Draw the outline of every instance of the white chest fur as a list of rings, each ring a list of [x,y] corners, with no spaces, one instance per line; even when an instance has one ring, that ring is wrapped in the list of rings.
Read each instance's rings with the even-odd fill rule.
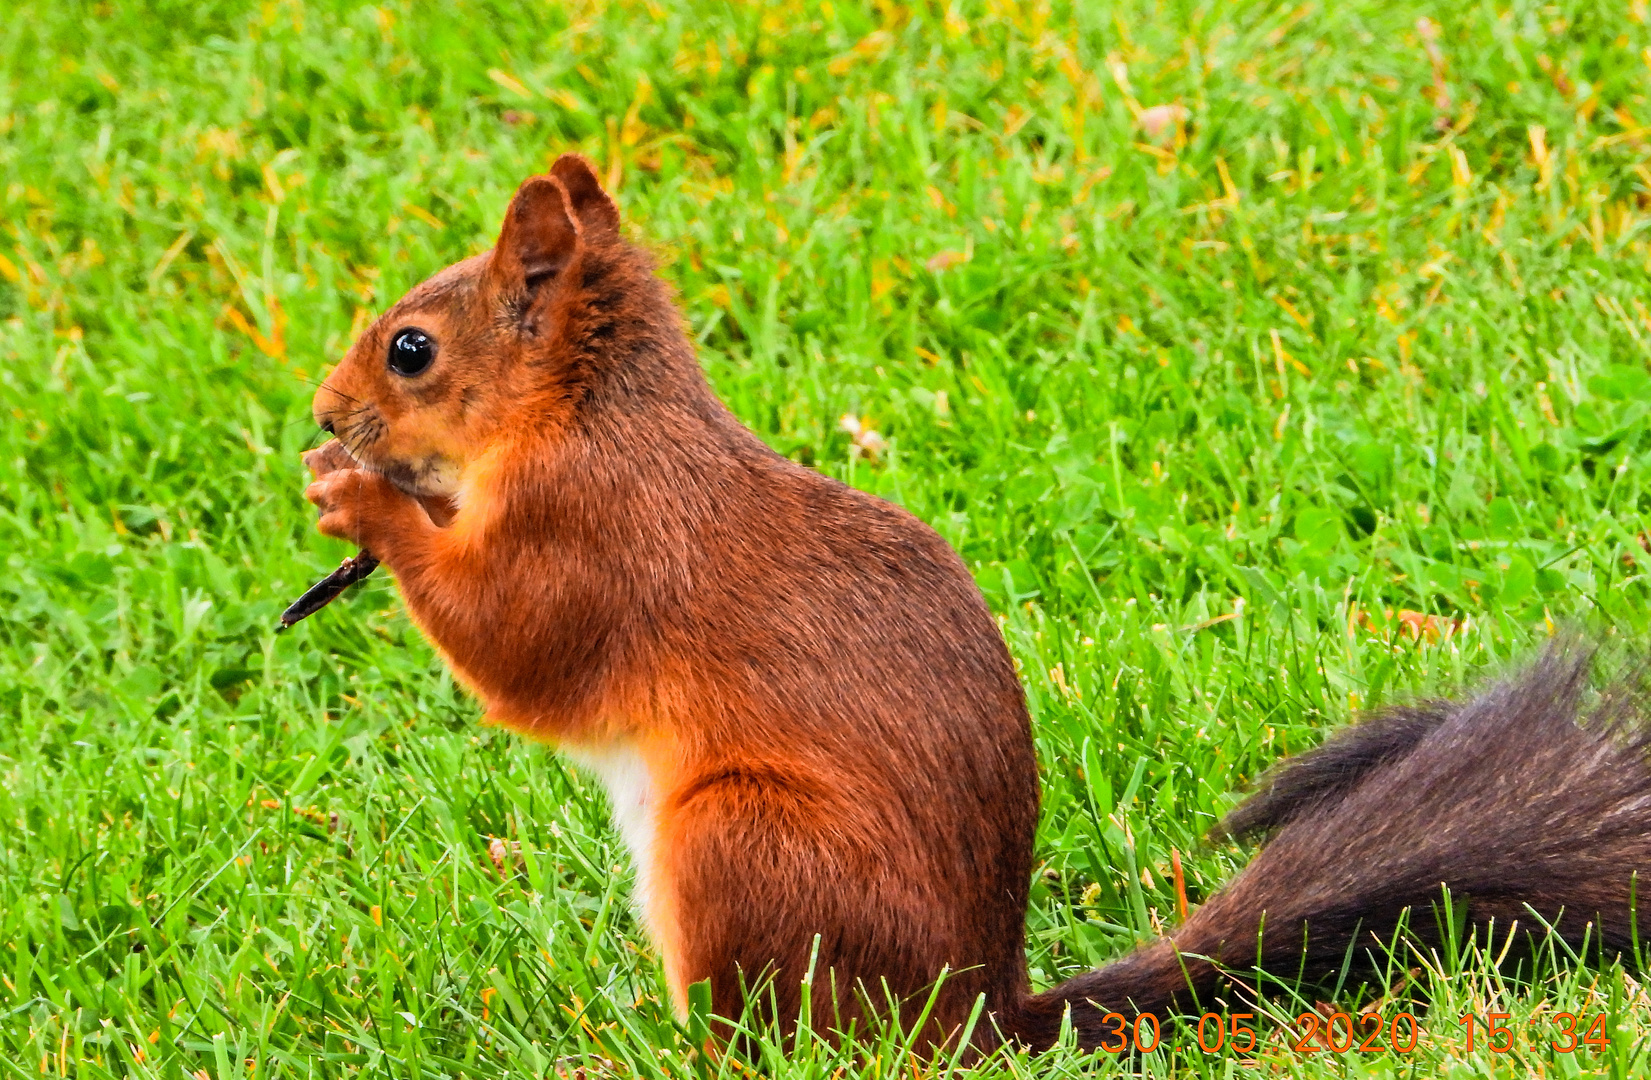
[[[654,844],[656,829],[657,795],[654,782],[643,756],[634,746],[620,743],[607,746],[564,746],[560,749],[571,762],[595,775],[607,790],[615,824],[631,854],[636,870],[636,906],[647,919],[655,861]]]

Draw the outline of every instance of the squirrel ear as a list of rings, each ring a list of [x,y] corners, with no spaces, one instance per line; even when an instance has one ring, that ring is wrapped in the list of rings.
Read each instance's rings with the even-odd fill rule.
[[[596,231],[617,232],[619,225],[619,214],[611,198],[603,189],[589,160],[577,153],[567,153],[560,156],[550,169],[550,174],[564,185],[572,204],[572,212],[585,227]]]
[[[534,176],[523,182],[511,202],[493,252],[489,276],[497,288],[508,293],[530,292],[546,279],[560,271],[576,254],[580,239],[580,228],[570,213],[564,186],[558,180],[545,176]]]

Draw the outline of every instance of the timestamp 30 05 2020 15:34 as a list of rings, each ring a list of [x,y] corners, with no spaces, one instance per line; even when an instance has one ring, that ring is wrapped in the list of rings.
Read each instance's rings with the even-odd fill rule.
[[[1414,1015],[1403,1011],[1386,1020],[1376,1013],[1351,1014],[1340,1012],[1325,1014],[1314,1011],[1297,1015],[1291,1049],[1301,1052],[1370,1053],[1386,1051],[1410,1054],[1420,1042],[1420,1028]],[[1581,1050],[1604,1051],[1610,1043],[1604,1014],[1590,1016],[1561,1012],[1529,1021],[1531,1047],[1539,1048],[1542,1034],[1535,1029],[1539,1023],[1552,1024],[1554,1037],[1547,1042],[1554,1052],[1571,1053]],[[1200,1016],[1195,1031],[1197,1049],[1205,1053],[1250,1053],[1260,1044],[1255,1030],[1244,1022],[1256,1019],[1256,1013],[1208,1013]],[[1101,1022],[1116,1026],[1104,1032],[1099,1048],[1109,1053],[1150,1052],[1162,1045],[1162,1029],[1155,1015],[1138,1015],[1132,1021],[1121,1013],[1108,1013]],[[1466,1031],[1466,1050],[1471,1051],[1482,1046],[1494,1053],[1509,1053],[1518,1047],[1518,1029],[1509,1023],[1511,1014],[1463,1015],[1458,1022]]]

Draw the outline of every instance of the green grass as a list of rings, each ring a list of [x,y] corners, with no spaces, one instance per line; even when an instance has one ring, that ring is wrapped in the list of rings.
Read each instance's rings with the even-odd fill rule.
[[[1650,502],[1651,35],[1644,2],[1299,3],[798,3],[768,8],[691,0],[612,4],[22,3],[0,24],[0,1027],[0,1076],[327,1076],[682,1075],[696,1067],[626,901],[628,872],[597,788],[542,749],[484,728],[380,579],[278,640],[275,613],[345,551],[313,534],[296,455],[314,441],[310,388],[368,318],[424,275],[488,245],[515,183],[571,147],[595,158],[681,298],[713,384],[739,415],[781,451],[907,505],[958,546],[1002,619],[1034,712],[1045,794],[1028,950],[1040,986],[1104,961],[1175,917],[1170,852],[1181,852],[1195,902],[1245,859],[1200,838],[1255,773],[1371,704],[1461,687],[1530,653],[1557,623],[1642,642],[1651,620],[1641,517]],[[1514,987],[1469,948],[1414,962],[1436,1001],[1415,1054],[1302,1055],[1270,1035],[1263,1056],[1286,1075],[1624,1073],[1649,1016],[1635,980],[1560,963]],[[1612,1054],[1467,1051],[1458,1015],[1501,1008],[1518,1016],[1611,1012]],[[945,1064],[904,1062],[892,1032],[869,1064],[809,1040],[767,1050],[774,1076],[944,1074]],[[988,1062],[989,1075],[1079,1075],[1090,1062],[1062,1052]],[[1114,1067],[1233,1076],[1239,1059],[1192,1053]],[[1401,609],[1464,622],[1447,640],[1400,634]],[[887,440],[877,458],[854,457],[845,413]],[[1153,138],[1137,115],[1164,104],[1186,112]]]

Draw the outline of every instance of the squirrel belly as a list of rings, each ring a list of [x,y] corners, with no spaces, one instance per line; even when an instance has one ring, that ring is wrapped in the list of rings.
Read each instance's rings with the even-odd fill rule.
[[[814,1030],[843,1032],[889,1013],[914,1023],[944,972],[922,1038],[933,1044],[955,1039],[981,998],[987,1015],[974,1041],[1051,1045],[1068,1010],[1081,1043],[1097,1045],[1107,1010],[1166,1013],[1222,992],[1230,971],[1322,972],[1437,899],[1441,883],[1466,899],[1472,918],[1530,926],[1526,903],[1577,940],[1591,919],[1612,947],[1627,940],[1634,871],[1647,866],[1651,785],[1639,723],[1625,709],[1578,723],[1584,663],[1550,656],[1527,678],[1462,705],[1400,710],[1366,722],[1289,765],[1229,823],[1235,832],[1273,836],[1252,863],[1169,939],[1040,995],[1029,992],[1023,940],[1038,809],[1036,763],[1025,699],[1001,634],[963,562],[933,530],[902,510],[769,451],[710,392],[670,294],[645,253],[620,237],[618,212],[584,160],[570,154],[517,190],[494,248],[418,285],[364,333],[316,394],[315,417],[349,453],[311,455],[321,530],[372,551],[394,575],[412,617],[497,722],[554,744],[601,778],[638,869],[638,903],[680,1010],[689,984],[709,979],[715,1013],[795,1023],[810,969]],[[1412,916],[1411,930],[1426,941],[1429,919]]]

